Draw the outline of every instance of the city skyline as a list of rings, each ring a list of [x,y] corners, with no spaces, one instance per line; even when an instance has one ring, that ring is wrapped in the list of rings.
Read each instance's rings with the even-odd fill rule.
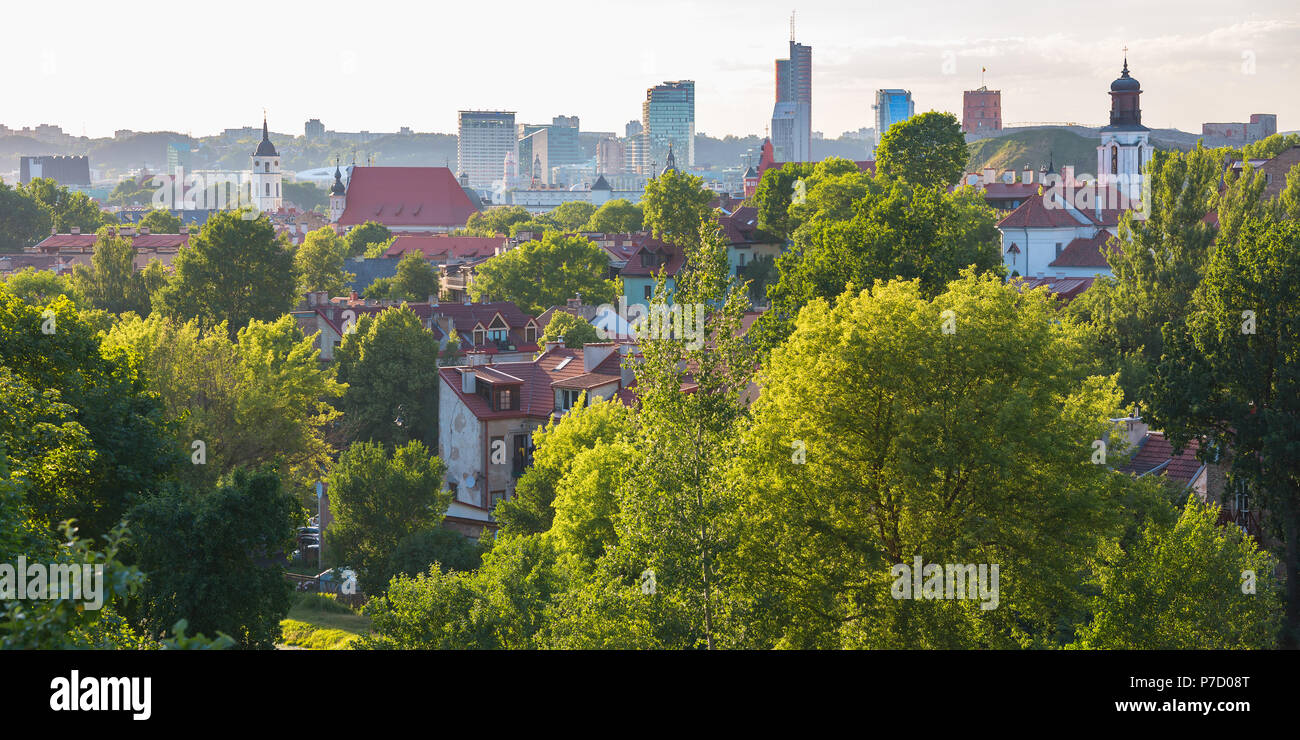
[[[332,130],[455,132],[458,109],[516,109],[520,121],[549,120],[557,114],[578,115],[585,130],[617,132],[638,113],[646,89],[670,79],[693,79],[697,86],[697,133],[762,136],[772,114],[772,60],[787,55],[790,6],[759,0],[742,15],[725,8],[670,1],[646,15],[630,4],[576,2],[562,19],[507,1],[486,27],[473,7],[420,11],[381,1],[368,6],[370,22],[347,21],[355,6],[327,2],[295,18],[291,29],[251,29],[261,5],[235,0],[220,16],[199,18],[199,9],[146,1],[134,29],[149,82],[128,95],[85,69],[104,69],[105,42],[94,29],[112,26],[116,11],[96,4],[76,9],[88,22],[64,29],[52,6],[10,8],[14,28],[59,27],[60,43],[51,45],[46,34],[17,34],[5,42],[14,71],[0,121],[14,128],[51,122],[73,135],[110,136],[118,129],[213,134],[224,128],[255,124],[265,108],[275,130],[299,134],[305,121],[316,117]],[[811,127],[829,137],[870,125],[875,89],[911,89],[919,112],[934,109],[960,114],[963,91],[978,88],[983,67],[987,86],[1002,90],[1005,123],[1050,122],[1104,123],[1106,85],[1118,72],[1127,45],[1131,67],[1150,93],[1145,102],[1150,126],[1196,132],[1204,122],[1241,120],[1258,111],[1278,114],[1280,130],[1300,129],[1300,99],[1279,95],[1300,72],[1300,12],[1283,0],[1266,0],[1245,13],[1212,5],[1163,2],[1138,7],[1106,0],[1067,16],[1031,2],[1015,2],[979,15],[944,13],[955,1],[869,10],[834,1],[796,7],[798,40],[819,52],[812,83],[818,100]],[[640,44],[606,41],[635,14]],[[163,89],[175,90],[185,105],[140,104]],[[247,55],[249,34],[263,51]],[[151,58],[152,44],[167,51]]]

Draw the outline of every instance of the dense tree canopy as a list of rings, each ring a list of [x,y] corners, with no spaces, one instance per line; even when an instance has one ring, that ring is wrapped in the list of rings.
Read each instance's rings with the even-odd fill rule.
[[[599,207],[581,229],[582,231],[606,233],[633,233],[641,230],[643,225],[643,214],[640,206],[621,198],[607,201]]]
[[[917,187],[947,187],[957,183],[965,169],[969,154],[959,122],[953,114],[930,111],[893,124],[884,132],[876,152],[876,164],[878,171],[887,177],[901,180]]]
[[[297,293],[302,294],[324,290],[331,296],[342,295],[355,275],[345,271],[347,247],[343,238],[339,237],[332,228],[326,226],[309,232],[295,251],[294,263],[297,274]]]
[[[641,203],[644,216],[644,228],[652,232],[655,237],[679,246],[684,246],[697,239],[701,222],[709,213],[708,205],[715,195],[705,188],[702,178],[675,170],[671,170],[648,181]]]
[[[416,439],[432,447],[437,441],[439,378],[437,372],[439,342],[413,312],[404,306],[385,310],[376,315],[364,315],[356,322],[355,330],[346,334],[334,355],[339,381],[348,386],[338,405],[344,415],[341,424],[347,440],[379,442],[390,446],[399,446]]]
[[[554,305],[564,305],[567,299],[580,294],[584,302],[592,304],[612,303],[620,292],[617,281],[608,279],[609,255],[586,238],[549,232],[539,240],[530,241],[489,259],[480,266],[469,290],[474,300],[512,301],[526,313],[537,315]]]
[[[538,339],[539,346],[563,338],[565,347],[572,348],[580,348],[585,344],[591,342],[597,342],[599,338],[596,328],[583,318],[566,312],[557,310],[545,328],[543,335]]]

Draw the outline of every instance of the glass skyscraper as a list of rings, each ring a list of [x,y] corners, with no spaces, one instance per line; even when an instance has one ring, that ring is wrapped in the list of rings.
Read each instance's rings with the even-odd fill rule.
[[[873,106],[875,113],[875,138],[877,147],[884,134],[892,124],[909,119],[915,114],[915,105],[910,91],[901,89],[881,89],[876,91],[876,102]]]
[[[695,89],[693,80],[669,81],[648,89],[642,111],[643,135],[645,139],[645,160],[642,164],[643,174],[658,175],[650,169],[662,169],[666,161],[670,144],[673,150],[675,160],[678,167],[693,167],[695,163],[694,151],[695,125]]]
[[[458,131],[458,172],[467,174],[471,187],[483,189],[490,188],[494,182],[501,179],[506,155],[513,154],[518,158],[515,116],[514,111],[460,111]],[[521,170],[525,163],[519,162]]]

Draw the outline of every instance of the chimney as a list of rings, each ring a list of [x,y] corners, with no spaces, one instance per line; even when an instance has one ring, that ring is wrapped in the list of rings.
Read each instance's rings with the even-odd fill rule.
[[[1032,166],[1026,165],[1023,170],[1021,183],[1028,184],[1032,184],[1035,182],[1034,173]]]
[[[1064,185],[1068,187],[1076,185],[1075,176],[1075,169],[1074,165],[1063,165],[1062,170],[1062,180]]]
[[[544,352],[548,352],[559,349],[564,346],[564,340],[563,336],[558,336],[555,340],[546,342],[544,346]]]
[[[581,306],[581,300],[580,295],[576,295],[576,297],[567,299],[566,304],[568,308],[577,308]]]
[[[82,232],[81,231],[80,227],[75,226],[71,228],[70,233],[74,235],[78,235]]]
[[[995,183],[995,173],[993,168],[983,168],[983,182],[985,185]]]
[[[606,343],[589,343],[584,345],[583,350],[583,358],[584,372],[593,372],[598,365],[605,360],[616,351],[617,345],[611,341]]]
[[[141,227],[138,232],[142,235],[146,235],[150,234],[150,230],[149,227]]]
[[[476,374],[474,370],[470,368],[460,368],[462,387],[462,392],[468,394],[474,394],[476,391]]]
[[[182,235],[188,235],[189,231],[189,225],[181,225],[179,232]]]

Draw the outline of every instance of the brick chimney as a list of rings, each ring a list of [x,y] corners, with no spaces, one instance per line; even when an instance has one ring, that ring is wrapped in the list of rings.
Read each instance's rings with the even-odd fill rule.
[[[564,347],[564,340],[563,336],[559,336],[554,340],[546,342],[543,349],[544,352],[549,352]]]

